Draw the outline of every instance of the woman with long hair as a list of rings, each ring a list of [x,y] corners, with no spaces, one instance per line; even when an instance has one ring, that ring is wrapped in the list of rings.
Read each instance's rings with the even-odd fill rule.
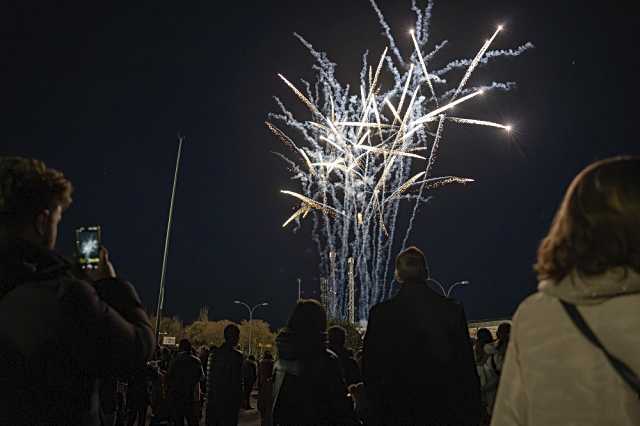
[[[513,319],[511,333],[492,420],[492,425],[640,425],[640,399],[632,377],[640,372],[640,157],[618,157],[594,163],[578,174],[569,187],[548,234],[539,247],[536,269],[540,281],[537,293],[527,298],[519,307]],[[592,340],[593,335],[600,341],[600,347]],[[620,373],[624,367],[627,375]]]
[[[296,305],[286,327],[278,336],[276,342],[278,349],[279,359],[275,365],[273,425],[351,425],[357,423],[338,359],[333,353],[327,350],[327,321],[325,309],[316,300],[300,300]]]

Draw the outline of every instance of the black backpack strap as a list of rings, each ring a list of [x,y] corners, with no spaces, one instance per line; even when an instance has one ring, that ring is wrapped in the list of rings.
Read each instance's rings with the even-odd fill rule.
[[[638,395],[640,398],[640,379],[636,373],[622,361],[610,353],[603,345],[586,322],[575,305],[562,301],[560,301],[564,309],[578,329],[591,343],[602,351],[611,365],[617,373]]]

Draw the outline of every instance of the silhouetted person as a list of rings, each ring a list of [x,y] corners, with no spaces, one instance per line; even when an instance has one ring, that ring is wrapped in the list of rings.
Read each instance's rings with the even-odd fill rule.
[[[401,288],[398,294],[389,300],[374,306],[370,313],[367,332],[364,340],[363,377],[374,414],[376,424],[395,425],[477,425],[480,417],[479,387],[463,308],[458,303],[431,290],[426,283],[428,274],[423,253],[415,247],[410,247],[398,255],[396,262],[396,279]]]
[[[347,386],[361,382],[361,377],[360,370],[357,363],[349,350],[345,347],[346,339],[346,330],[339,326],[333,326],[328,329],[328,348],[338,356],[345,381]]]
[[[258,370],[258,409],[261,415],[261,426],[270,426],[271,424],[273,397],[273,376],[274,362],[272,354],[268,351],[265,351],[263,358],[260,362]]]
[[[243,368],[243,405],[245,409],[252,409],[250,401],[250,397],[257,378],[257,367],[254,355],[249,355],[247,359],[244,361]]]
[[[329,351],[326,346],[326,330],[327,322],[325,310],[316,300],[300,300],[295,307],[286,327],[278,336],[276,340],[279,356],[275,369],[273,425],[344,425],[357,424],[351,401],[347,395],[347,390],[336,355]]]
[[[224,330],[224,345],[210,353],[207,382],[207,399],[206,420],[207,426],[237,426],[243,391],[242,375],[243,355],[236,348],[239,342],[240,328],[234,324],[228,324]]]
[[[199,384],[203,376],[203,372],[200,360],[194,355],[190,341],[186,339],[182,339],[179,343],[179,353],[172,363],[167,374],[167,386],[170,403],[172,407],[173,415],[176,425],[183,426],[186,419],[188,426],[195,426],[199,423],[196,414],[196,406],[199,402],[200,394]]]
[[[117,278],[105,249],[101,249],[99,263],[96,269],[82,271],[74,269],[74,265],[54,251],[62,214],[71,203],[72,185],[60,172],[48,168],[41,161],[14,157],[0,157],[0,425],[99,425],[99,378],[126,375],[144,364],[151,356],[155,345],[151,326],[134,289],[129,283]]]
[[[585,426],[608,425],[640,425],[640,281],[640,156],[614,158],[596,162],[579,173],[568,188],[547,235],[540,244],[535,268],[539,279],[538,291],[520,304],[513,318],[508,347],[493,414],[492,425],[576,425]],[[601,348],[588,338],[588,328],[599,341]],[[613,362],[605,355],[605,351],[618,362]]]
[[[144,426],[146,421],[147,413],[150,402],[149,386],[158,374],[157,370],[150,365],[148,365],[135,371],[129,379],[127,386],[127,417],[128,415],[127,425],[132,426],[136,424],[139,426]]]

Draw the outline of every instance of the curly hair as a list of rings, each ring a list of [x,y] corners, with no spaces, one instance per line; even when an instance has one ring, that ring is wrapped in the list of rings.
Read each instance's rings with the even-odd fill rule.
[[[535,268],[540,280],[548,279],[558,281],[574,270],[583,275],[597,275],[615,267],[629,268],[640,273],[640,157],[617,157],[596,162],[587,167],[574,178],[567,191],[548,234],[541,243],[538,250],[538,258]]]
[[[25,225],[34,219],[37,214],[46,209],[52,209],[59,205],[65,209],[72,203],[73,184],[60,172],[49,168],[40,160],[17,157],[0,157],[0,230],[7,232]]]

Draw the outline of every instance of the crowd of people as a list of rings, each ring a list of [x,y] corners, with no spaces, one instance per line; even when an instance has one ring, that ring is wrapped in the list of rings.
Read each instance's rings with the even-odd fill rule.
[[[265,351],[260,361],[237,350],[241,330],[232,324],[224,329],[224,344],[196,351],[187,339],[180,341],[177,350],[157,347],[152,327],[133,286],[119,278],[103,247],[96,269],[81,268],[55,252],[58,226],[65,210],[71,205],[73,188],[64,175],[37,160],[0,156],[0,425],[144,425],[149,417],[153,424],[237,426],[241,409],[252,409],[252,392],[257,389],[257,406],[264,425],[640,425],[640,275],[640,157],[620,157],[597,162],[584,169],[570,184],[549,232],[540,245],[535,269],[540,279],[539,289],[519,306],[511,323],[500,324],[495,335],[481,328],[471,340],[463,305],[432,290],[428,284],[430,275],[423,252],[414,246],[404,249],[395,260],[395,279],[400,288],[395,296],[371,308],[362,349],[355,353],[346,346],[346,330],[328,326],[326,310],[316,300],[299,300],[276,340],[277,356]]]

